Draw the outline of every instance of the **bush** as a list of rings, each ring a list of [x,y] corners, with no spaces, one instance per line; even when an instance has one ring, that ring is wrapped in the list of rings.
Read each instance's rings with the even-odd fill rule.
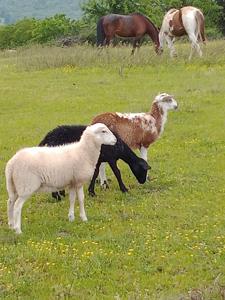
[[[78,35],[80,27],[78,21],[71,20],[64,15],[55,15],[55,16],[41,20],[33,19],[35,18],[21,20],[12,25],[0,26],[0,49],[11,48],[26,45],[30,43],[46,43],[54,40],[60,37],[69,35],[71,36]]]

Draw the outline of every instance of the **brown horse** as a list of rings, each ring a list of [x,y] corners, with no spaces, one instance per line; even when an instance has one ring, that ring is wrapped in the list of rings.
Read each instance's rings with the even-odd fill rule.
[[[191,59],[193,51],[195,48],[201,58],[202,52],[199,45],[199,41],[205,42],[204,25],[204,16],[200,9],[191,6],[187,6],[178,10],[176,9],[172,9],[167,12],[164,17],[160,31],[159,36],[161,50],[163,47],[164,41],[165,39],[170,50],[170,54],[172,58],[176,54],[175,49],[173,44],[175,37],[179,37],[184,35],[188,35],[191,43],[191,51],[189,59]]]
[[[110,14],[100,18],[97,24],[97,46],[102,46],[109,45],[110,41],[116,36],[123,37],[130,37],[134,38],[133,40],[133,44],[132,55],[134,52],[136,47],[140,45],[141,38],[147,33],[155,44],[155,49],[156,53],[160,52],[159,36],[159,32],[156,26],[145,16],[139,13],[133,13],[129,15]]]

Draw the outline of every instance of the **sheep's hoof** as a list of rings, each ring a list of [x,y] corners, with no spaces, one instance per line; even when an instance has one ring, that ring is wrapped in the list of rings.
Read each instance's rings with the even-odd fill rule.
[[[104,181],[102,185],[101,183],[101,188],[104,189],[109,189],[109,185],[108,185],[107,181]]]
[[[66,190],[62,190],[58,192],[60,193],[59,194],[64,197],[66,196],[65,191]]]
[[[10,229],[14,229],[14,224],[10,222],[9,221],[8,225]]]
[[[89,191],[89,196],[93,197],[97,196],[96,195],[94,191]]]
[[[52,195],[52,197],[58,201],[61,201],[61,198],[59,192],[53,192]]]
[[[61,201],[62,200],[60,196],[58,195],[56,199],[57,201]]]
[[[70,222],[73,222],[75,219],[74,215],[68,215],[68,218]]]
[[[124,193],[128,192],[128,189],[125,187],[120,190]]]
[[[22,232],[20,228],[16,227],[14,227],[15,233],[17,234],[21,234]]]
[[[89,221],[88,220],[86,216],[80,216],[82,221],[85,222]]]

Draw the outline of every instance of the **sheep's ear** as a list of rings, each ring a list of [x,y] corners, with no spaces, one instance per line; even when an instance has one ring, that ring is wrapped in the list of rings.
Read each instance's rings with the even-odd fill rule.
[[[151,168],[151,166],[149,164],[147,167],[147,170],[150,170]]]

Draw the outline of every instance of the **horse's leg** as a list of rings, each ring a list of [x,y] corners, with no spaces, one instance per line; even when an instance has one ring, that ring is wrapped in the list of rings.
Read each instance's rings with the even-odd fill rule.
[[[133,48],[131,54],[132,55],[134,55],[135,49],[138,48],[139,50],[140,46],[140,38],[134,38],[133,43]]]
[[[132,50],[131,55],[134,55],[135,50],[137,46],[137,41],[135,38],[133,41],[133,46]]]
[[[138,52],[140,49],[140,48],[142,41],[140,37],[137,41],[136,45],[137,49]]]
[[[193,53],[193,51],[195,48],[200,57],[202,57],[202,52],[198,42],[198,38],[196,34],[196,36],[192,33],[193,34],[189,34],[189,38],[191,42],[191,51],[189,56],[189,60],[191,60]]]
[[[113,37],[113,36],[107,34],[104,41],[104,46],[109,46],[110,44],[110,42]]]
[[[159,41],[161,50],[163,50],[165,38],[165,33],[160,31],[159,34]]]
[[[165,34],[165,38],[168,45],[168,47],[170,50],[170,56],[172,57],[176,56],[176,51],[174,46],[174,42],[175,38],[171,38],[170,36],[166,35]]]

